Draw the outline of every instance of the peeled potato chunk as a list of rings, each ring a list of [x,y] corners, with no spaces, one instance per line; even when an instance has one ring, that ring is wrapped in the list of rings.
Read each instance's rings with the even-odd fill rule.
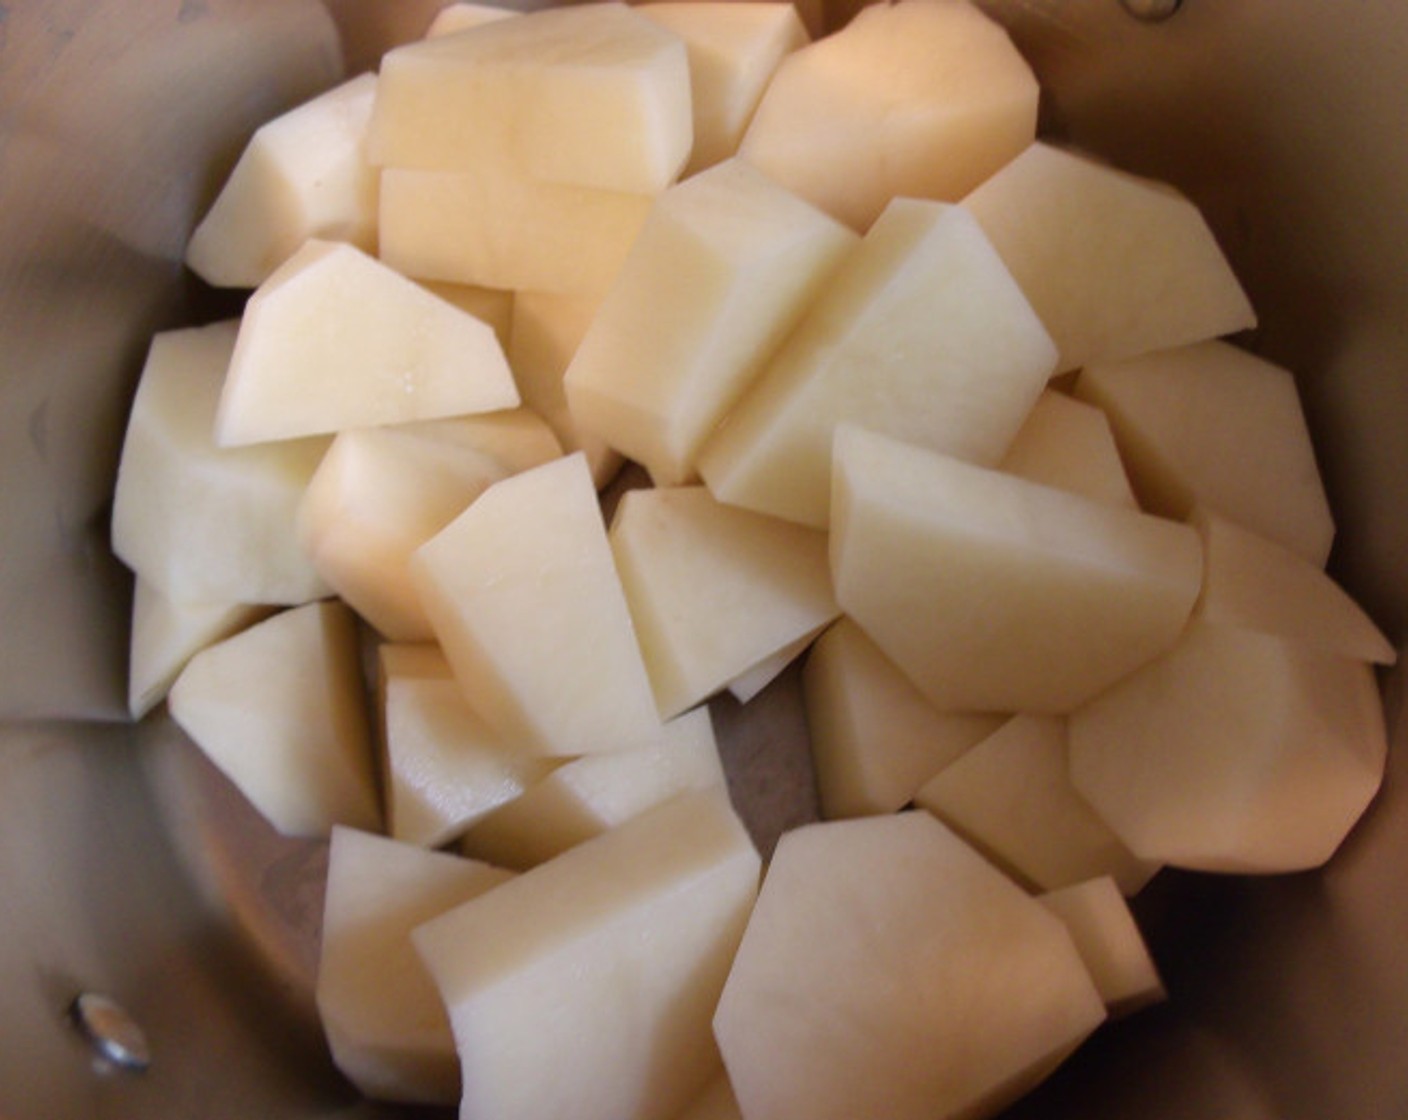
[[[993,1114],[1041,1080],[1105,1018],[1104,1006],[1063,924],[931,816],[915,812],[806,826],[781,837],[715,1015],[715,1031],[742,1114],[752,1120],[857,1120],[940,1120]]]
[[[483,24],[518,15],[517,10],[462,0],[458,2],[448,4],[439,10],[427,28],[424,37],[428,39],[468,30]]]
[[[1028,146],[1035,137],[1038,96],[1037,79],[1002,27],[964,0],[908,0],[865,7],[841,30],[786,57],[763,96],[738,151],[774,179],[863,233],[895,195],[956,201]]]
[[[352,246],[310,240],[254,293],[247,304],[216,415],[216,441],[225,447],[339,431],[347,428],[395,423],[515,407],[520,401],[508,364],[492,328],[413,283]]]
[[[1197,533],[1191,527],[1030,482],[845,425],[837,431],[830,563],[840,605],[933,703],[946,710],[1057,713],[1075,708],[1175,644],[1199,593],[1203,557]]]
[[[760,859],[725,797],[715,790],[683,794],[420,927],[412,936],[448,1008],[463,1071],[462,1119],[533,1120],[556,1116],[584,1120],[670,1120],[718,1074],[719,1058],[710,1033],[711,1016],[756,895]]]
[[[369,724],[362,688],[355,623],[349,610],[336,601],[323,601],[282,612],[194,655],[173,686],[167,699],[173,719],[280,834],[325,838],[336,823],[372,831],[379,829],[381,816],[373,768]]]
[[[1142,505],[1152,511],[1182,519],[1197,505],[1275,541],[1323,568],[1334,538],[1334,525],[1296,385],[1289,371],[1229,344],[1213,341],[1152,353],[1124,361],[1089,365],[1077,378],[1076,394],[1106,412]]]
[[[742,1120],[742,1115],[726,1074],[720,1074],[709,1085],[675,1120]]]
[[[431,852],[349,828],[337,827],[332,831],[316,990],[317,1005],[335,1064],[365,1095],[379,1100],[424,1104],[452,1104],[459,1098],[459,1066],[449,1022],[435,986],[416,953],[409,936],[414,928],[512,878],[511,872],[447,854]]]
[[[1130,508],[1138,506],[1107,418],[1099,408],[1049,389],[1042,392],[998,466],[1003,471],[1033,481]]]
[[[892,203],[834,274],[760,378],[704,446],[697,464],[709,489],[719,500],[823,529],[828,524],[832,433],[843,420],[987,465],[999,461],[1054,370],[1055,350],[1048,335],[980,228],[960,207],[900,198]]]
[[[526,749],[557,756],[623,749],[653,740],[661,726],[585,458],[576,453],[498,482],[417,552],[410,565],[422,602],[453,670],[489,726]]]
[[[1037,900],[1064,922],[1111,1016],[1122,1016],[1166,998],[1166,993],[1155,964],[1120,889],[1110,876],[1101,876],[1042,894]]]

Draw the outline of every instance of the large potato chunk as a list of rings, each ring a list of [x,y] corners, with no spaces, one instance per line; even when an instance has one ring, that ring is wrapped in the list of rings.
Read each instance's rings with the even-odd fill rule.
[[[538,867],[421,927],[412,936],[448,1007],[463,1070],[462,1120],[542,1120],[547,1116],[583,1120],[670,1120],[718,1073],[718,1056],[710,1034],[710,1019],[757,892],[759,858],[723,794],[711,791],[683,795]]]
[[[715,1032],[743,1114],[751,1120],[858,1120],[956,1120],[994,1113],[1048,1074],[1105,1016],[1102,1002],[1062,923],[927,813],[904,814],[806,826],[781,838],[716,1013]]]
[[[1254,312],[1199,210],[1173,189],[1038,142],[971,193],[962,203],[980,222],[1057,343],[1062,371],[1228,334],[1256,325]]]
[[[1102,876],[1040,895],[1037,900],[1064,922],[1111,1016],[1121,1016],[1167,998],[1157,969],[1126,901],[1112,877]]]
[[[328,593],[329,589],[299,546],[295,529],[297,505],[328,444],[323,438],[225,450],[214,445],[213,429],[224,376],[236,343],[238,322],[230,321],[205,327],[158,334],[153,340],[131,410],[116,483],[112,527],[112,547],[119,558],[167,597],[186,601],[298,604]]]
[[[1036,484],[846,426],[837,432],[831,564],[838,602],[935,705],[948,710],[1062,712],[1077,706],[1170,647],[1177,640],[1198,595],[1202,564],[1200,541],[1191,527]]]
[[[821,528],[828,524],[832,432],[844,420],[980,463],[993,464],[1003,455],[1053,370],[1056,354],[1050,338],[980,228],[962,208],[901,198],[891,205],[835,273],[763,374],[701,451],[698,470],[719,500]]]
[[[741,161],[731,160],[667,190],[657,200],[616,281],[579,346],[563,382],[576,422],[648,469],[656,485],[679,485],[693,478],[696,452],[722,417],[751,384],[857,237]]]
[[[1138,507],[1108,419],[1100,409],[1050,389],[1042,393],[999,464],[999,469],[1032,481],[1130,508]]]
[[[585,458],[576,453],[497,483],[416,553],[411,567],[423,604],[456,675],[484,718],[503,735],[541,753],[567,755],[628,748],[653,740],[661,727]]]
[[[1035,77],[1002,28],[964,0],[908,0],[864,7],[844,29],[786,57],[767,89],[739,148],[740,154],[782,184],[863,232],[893,197],[901,195],[955,201],[1013,158],[1034,140],[1039,89]]]

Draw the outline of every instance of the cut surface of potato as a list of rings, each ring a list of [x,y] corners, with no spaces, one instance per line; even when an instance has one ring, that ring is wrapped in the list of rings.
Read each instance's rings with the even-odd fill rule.
[[[610,531],[610,542],[659,711],[668,719],[728,686],[731,680],[805,636],[814,633],[840,613],[831,590],[826,536],[815,530],[718,503],[704,487],[636,489],[623,495]]]
[[[1276,637],[1196,620],[1174,648],[1071,715],[1070,723],[1071,775],[1076,788],[1137,855],[1177,866],[1207,871],[1264,872],[1300,870],[1320,865],[1330,857],[1379,789],[1387,749],[1383,710],[1371,666]]]
[[[1167,994],[1151,956],[1126,902],[1114,880],[1105,875],[1039,895],[1038,900],[1066,924],[1074,942],[1112,1016],[1121,1016],[1165,999]]]
[[[1255,313],[1200,212],[1191,202],[1166,185],[1113,169],[1092,159],[1038,141],[962,200],[964,207],[975,216],[1025,292],[1060,349],[1060,371],[1218,337],[1255,326]]]
[[[378,174],[366,159],[366,136],[376,91],[376,75],[362,74],[262,126],[254,134],[213,205],[192,234],[185,253],[188,266],[209,284],[226,287],[257,287],[309,238],[349,242],[370,253],[376,249]]]
[[[474,698],[475,707],[496,731],[528,750],[561,756],[622,749],[652,741],[661,726],[585,458],[578,452],[496,483],[414,555],[411,570],[425,609],[457,678]]]
[[[1054,369],[1055,351],[1042,325],[978,226],[960,207],[898,198],[840,266],[753,387],[704,446],[697,463],[703,479],[718,499],[820,528],[828,525],[832,434],[842,420],[988,465],[1000,460]]]
[[[1273,540],[1323,567],[1333,542],[1334,524],[1294,380],[1289,371],[1226,343],[1212,341],[1085,368],[1076,382],[1076,395],[1099,406],[1107,414],[1140,501],[1149,510],[1182,519],[1197,505]]]
[[[956,201],[1032,143],[1035,134],[1039,86],[1030,68],[999,25],[967,2],[910,1],[863,7],[844,29],[786,56],[763,96],[738,151],[779,182],[863,232],[895,195]]]
[[[710,1034],[711,1016],[756,895],[760,859],[724,796],[717,792],[683,794],[417,929],[413,937],[449,1011],[463,1070],[462,1116],[530,1120],[557,1115],[578,1120],[670,1120],[719,1072],[719,1058]]]
[[[437,991],[409,939],[413,928],[512,878],[511,872],[447,854],[430,852],[349,828],[335,827],[332,833],[315,999],[336,1065],[362,1092],[374,1099],[409,1103],[452,1104],[459,1099],[459,1066],[449,1022]]]
[[[1062,923],[927,813],[911,813],[805,826],[782,836],[714,1017],[715,1031],[742,1113],[751,1120],[792,1118],[918,1120],[980,1116],[997,1111],[1049,1073],[1105,1016],[1102,1002]]]
[[[343,430],[515,407],[520,401],[508,364],[492,328],[349,245],[310,240],[272,275],[248,300],[216,415],[216,442],[225,447]]]
[[[112,549],[122,561],[169,598],[191,601],[299,604],[329,593],[329,589],[299,545],[295,528],[298,504],[328,444],[321,438],[226,450],[214,444],[213,429],[224,376],[236,343],[238,322],[228,321],[204,327],[160,333],[154,337],[131,410],[116,482],[112,523]]]
[[[739,1107],[726,1074],[720,1074],[709,1085],[675,1120],[743,1120]]]
[[[969,748],[995,731],[1005,721],[1005,716],[941,712],[930,703],[852,620],[843,617],[816,640],[803,670],[802,686],[821,811],[826,819],[896,812],[911,800],[921,785]]]
[[[1129,508],[1137,508],[1137,502],[1125,470],[1107,417],[1096,407],[1049,389],[1042,392],[1000,463],[999,469],[1023,478]]]
[[[708,434],[751,384],[857,238],[854,234],[739,160],[729,160],[665,191],[656,201],[622,269],[578,347],[563,383],[576,422],[647,468],[656,485],[679,485],[694,478],[694,459]]]
[[[507,351],[511,335],[513,292],[508,290],[484,286],[431,280],[421,282],[421,286],[425,288],[438,298],[450,303],[492,327],[503,349]]]
[[[381,817],[373,768],[368,718],[362,688],[355,623],[349,610],[336,601],[322,601],[282,612],[194,655],[173,686],[168,697],[172,718],[274,827],[283,835],[326,837],[334,824],[378,830]]]
[[[730,694],[741,704],[746,704],[764,690],[768,685],[785,671],[790,664],[804,653],[820,631],[806,634],[732,679],[727,686]]]
[[[938,772],[915,793],[915,802],[941,819],[1016,879],[1040,890],[1057,890],[1100,875],[1111,875],[1123,893],[1133,895],[1158,871],[1158,864],[1137,859],[1073,788],[1068,771],[1067,727],[1064,718],[1018,715]]]
[[[520,14],[512,9],[462,0],[447,5],[438,11],[425,32],[424,38],[428,39],[472,29],[480,25]]]
[[[932,702],[944,710],[1059,713],[1075,707],[1174,645],[1200,592],[1202,557],[1198,535],[1191,527],[1019,479],[846,425],[837,432],[831,566],[838,603]]]

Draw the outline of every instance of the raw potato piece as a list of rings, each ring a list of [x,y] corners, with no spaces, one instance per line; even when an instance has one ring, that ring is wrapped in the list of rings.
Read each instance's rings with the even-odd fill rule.
[[[1036,135],[1038,81],[1001,26],[963,0],[942,3],[910,0],[864,7],[844,29],[788,56],[771,82],[740,145],[739,153],[773,178],[863,233],[895,195],[956,201],[1027,147]]]
[[[710,1033],[710,1019],[755,898],[760,860],[726,798],[716,791],[684,794],[423,926],[412,935],[449,1011],[464,1073],[460,1117],[525,1120],[570,1116],[573,1120],[670,1120],[719,1072],[718,1057]]]
[[[172,717],[278,832],[288,836],[326,837],[335,823],[375,831],[381,824],[354,619],[349,611],[336,601],[324,601],[283,612],[197,654],[190,661],[170,691],[168,702]]]
[[[782,836],[715,1015],[715,1031],[738,1102],[747,1120],[857,1120],[943,1120],[993,1114],[1048,1074],[1105,1016],[1102,1002],[1062,923],[926,813],[903,814],[807,826]]]
[[[822,816],[829,819],[888,813],[902,809],[924,782],[1002,725],[1005,716],[941,712],[930,703],[852,620],[843,617],[815,642],[803,671],[802,686]]]
[[[332,832],[316,994],[319,1011],[336,1065],[367,1096],[380,1100],[427,1104],[453,1104],[459,1097],[459,1065],[448,1020],[437,991],[409,939],[412,929],[512,878],[513,873],[452,855],[430,852],[340,826]]]
[[[1137,508],[1137,502],[1119,454],[1108,419],[1100,409],[1049,389],[1041,395],[999,465],[999,469],[1023,478],[1129,508]]]
[[[1092,879],[1041,895],[1037,900],[1064,922],[1111,1016],[1122,1016],[1166,998],[1166,993],[1156,968],[1128,906],[1113,879],[1107,876]]]
[[[485,24],[466,33],[409,44],[384,55],[370,138],[371,158],[382,165],[440,171],[475,171],[490,164],[541,181],[640,193],[656,192],[672,182],[688,158],[692,139],[690,79],[686,50],[679,38],[618,2],[546,10]]]
[[[413,578],[448,660],[485,720],[502,735],[539,754],[570,755],[629,748],[653,740],[661,727],[584,456],[577,453],[504,480],[490,488],[464,513],[418,551],[412,563]]]
[[[730,694],[741,704],[746,704],[764,690],[768,685],[785,671],[790,664],[804,653],[816,637],[815,633],[806,635],[732,679],[727,686]]]
[[[1003,456],[1054,368],[1055,348],[1018,287],[972,218],[957,206],[898,198],[836,272],[755,385],[704,447],[697,465],[717,499],[824,529],[828,523],[832,433],[843,420],[982,464],[994,464]]]
[[[514,10],[485,4],[467,2],[449,3],[437,13],[425,33],[424,38],[434,38],[471,29],[480,25],[520,14]]]
[[[1206,342],[1124,361],[1088,366],[1076,382],[1076,395],[1099,406],[1108,416],[1141,503],[1151,511],[1182,519],[1197,505],[1274,540],[1323,568],[1333,541],[1334,525],[1293,376],[1286,370],[1224,342]]]
[[[726,1074],[720,1074],[688,1108],[677,1116],[674,1120],[742,1120],[742,1116]]]
[[[131,410],[116,483],[112,527],[112,549],[122,561],[169,598],[189,601],[299,604],[330,592],[299,546],[295,531],[296,509],[328,443],[321,438],[239,449],[218,449],[212,436],[221,387],[236,341],[238,322],[229,321],[205,327],[161,333],[154,337]]]
[[[208,213],[196,228],[187,246],[186,263],[203,279],[215,286],[257,288],[309,238],[348,242],[370,253],[376,249],[378,174],[366,159],[366,135],[376,91],[376,75],[362,74],[257,129]]]
[[[461,852],[503,866],[520,869],[537,865],[685,791],[715,788],[723,795],[724,775],[707,709],[701,707],[665,724],[655,745],[589,756],[568,762],[536,782],[527,791],[478,822],[462,839]]]
[[[184,666],[195,653],[246,628],[271,613],[271,607],[247,604],[191,602],[170,599],[139,575],[135,580],[129,662],[129,711],[134,719],[139,719],[161,701]]]
[[[253,294],[247,304],[216,417],[216,442],[226,447],[342,430],[515,407],[520,400],[502,350],[491,327],[440,299],[351,246],[310,240]]]
[[[749,387],[857,238],[842,226],[773,183],[745,163],[733,159],[665,191],[655,203],[621,271],[577,349],[563,383],[575,421],[647,469],[657,486],[680,485],[693,479],[697,451],[720,420]]]
[[[1255,326],[1255,313],[1198,209],[1173,188],[1037,142],[962,200],[985,230],[1055,340],[1060,352],[1060,371],[1213,338]]]
[[[1198,595],[1202,568],[1199,538],[1192,528],[1033,483],[844,425],[837,433],[831,564],[837,599],[843,608],[936,706],[953,711],[1060,713],[1075,707],[1166,650],[1177,640]]]
[[[420,284],[432,294],[470,314],[491,326],[503,349],[507,351],[511,335],[513,303],[513,293],[507,290],[482,286],[439,281],[424,281]]]
[[[734,155],[763,93],[784,56],[810,42],[808,34],[793,3],[735,3],[728,0],[669,0],[643,4],[637,11],[680,37],[686,45],[691,77],[694,144],[681,178],[689,177]]]
[[[1074,785],[1138,856],[1196,870],[1260,873],[1299,870],[1319,866],[1329,858],[1380,787],[1387,748],[1383,709],[1371,667],[1367,663],[1331,656],[1285,639],[1196,620],[1173,649],[1073,714],[1070,721],[1071,773]]]
[[[1067,731],[1064,718],[1018,715],[931,778],[915,793],[915,802],[941,819],[1017,880],[1047,892],[1102,875],[1112,876],[1124,894],[1136,894],[1158,870],[1158,865],[1137,859],[1075,791],[1068,775]]]
[[[825,534],[716,502],[703,486],[633,490],[623,496],[610,532],[610,543],[661,717],[670,718],[726,687],[731,680],[799,640],[815,633],[840,613],[831,590]]]

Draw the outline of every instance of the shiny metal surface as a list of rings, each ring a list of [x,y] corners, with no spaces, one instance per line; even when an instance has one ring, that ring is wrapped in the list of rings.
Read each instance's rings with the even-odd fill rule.
[[[430,0],[115,0],[106,4],[29,0],[0,7],[0,633],[0,857],[0,1118],[363,1117],[406,1114],[362,1103],[331,1070],[308,1001],[321,906],[322,847],[275,838],[160,715],[135,732],[121,722],[127,585],[103,545],[107,502],[124,413],[150,330],[219,311],[178,266],[185,235],[255,123],[337,78],[341,47],[358,67],[426,23]],[[1208,212],[1263,316],[1250,345],[1297,370],[1341,526],[1333,566],[1402,646],[1408,630],[1408,268],[1408,148],[1401,131],[1408,114],[1408,13],[1394,0],[1186,0],[1175,18],[1156,25],[1132,20],[1117,0],[987,0],[1032,58],[1048,88],[1043,117],[1052,132],[1183,186]],[[1408,861],[1407,724],[1401,671],[1387,692],[1393,750],[1388,784],[1372,812],[1326,872],[1255,881],[1163,875],[1139,902],[1174,1001],[1101,1035],[1013,1116],[1357,1120],[1408,1116],[1408,896],[1400,887]],[[756,719],[725,710],[733,784],[760,829],[777,829],[797,815],[796,698],[783,688]],[[103,1068],[66,1013],[82,991],[109,993],[142,1025],[156,1058],[140,1078]],[[782,742],[795,749],[784,769],[769,761]]]

